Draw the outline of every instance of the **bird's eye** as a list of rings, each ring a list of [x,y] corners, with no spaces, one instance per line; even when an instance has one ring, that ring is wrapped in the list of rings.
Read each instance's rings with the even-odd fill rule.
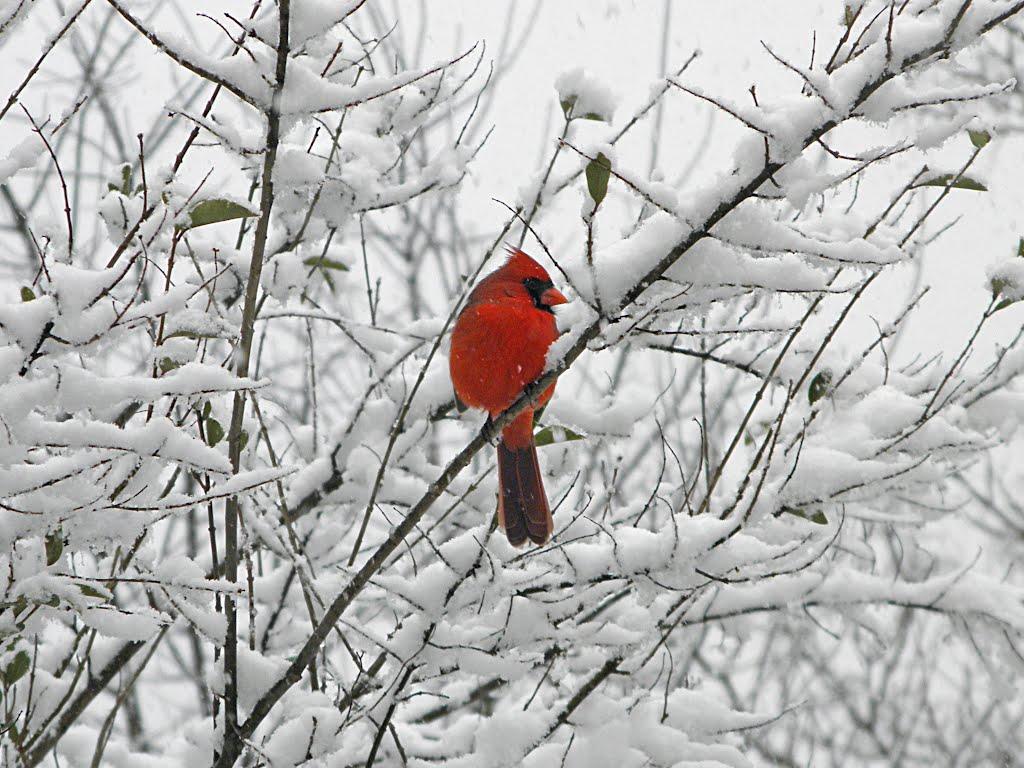
[[[523,280],[523,284],[537,308],[546,311],[551,312],[551,308],[542,301],[543,294],[554,287],[552,281],[533,277],[528,277]]]

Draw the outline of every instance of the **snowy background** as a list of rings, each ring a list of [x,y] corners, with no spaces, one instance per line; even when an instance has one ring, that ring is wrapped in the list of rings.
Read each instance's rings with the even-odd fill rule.
[[[1018,425],[1024,413],[1024,283],[1019,74],[1024,14],[1011,0],[779,2],[290,2],[290,51],[281,51],[277,4],[10,1],[0,4],[0,54],[9,100],[0,93],[0,519],[2,762],[12,765],[67,765],[840,766],[1021,765],[1024,602]],[[456,414],[447,373],[447,328],[467,289],[521,241],[573,301],[557,313],[564,336],[549,357],[558,392],[536,429],[557,535],[548,547],[515,551],[494,531],[493,431],[477,413]],[[599,151],[612,160],[607,197],[595,203],[582,171]]]

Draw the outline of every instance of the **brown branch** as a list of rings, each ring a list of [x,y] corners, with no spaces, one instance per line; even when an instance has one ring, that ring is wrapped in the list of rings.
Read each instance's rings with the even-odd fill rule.
[[[171,48],[153,32],[147,28],[116,0],[106,0],[110,5],[133,27],[141,34],[155,47],[170,58],[181,67],[216,85],[229,91],[246,103],[258,109],[264,109],[258,100],[227,79],[190,60]]]
[[[87,685],[64,711],[60,718],[44,735],[41,734],[35,738],[42,740],[25,756],[25,765],[29,768],[39,764],[71,726],[75,724],[86,708],[114,677],[146,643],[139,641],[133,641],[126,644],[107,664],[97,676],[90,678]]]
[[[84,0],[77,10],[70,15],[64,25],[50,38],[39,57],[29,70],[22,82],[17,86],[0,112],[0,120],[2,120],[9,110],[17,101],[21,93],[38,71],[46,59],[58,43],[73,25],[88,6],[92,0]]]
[[[260,217],[256,228],[244,303],[236,369],[240,376],[248,377],[260,280],[265,256],[271,215],[274,202],[273,172],[275,168],[281,128],[279,97],[285,85],[289,52],[290,0],[278,0],[278,39],[274,94],[267,112],[267,134],[261,182]],[[225,602],[227,624],[224,659],[225,683],[224,734],[220,753],[216,756],[219,763],[232,766],[242,750],[237,731],[238,682],[237,677],[237,615],[235,597],[227,594]],[[240,504],[238,495],[229,497],[225,505],[225,577],[231,584],[237,580],[238,556],[238,524],[240,513]],[[240,470],[242,425],[245,407],[245,394],[239,390],[234,397],[228,437],[229,457],[234,475]]]

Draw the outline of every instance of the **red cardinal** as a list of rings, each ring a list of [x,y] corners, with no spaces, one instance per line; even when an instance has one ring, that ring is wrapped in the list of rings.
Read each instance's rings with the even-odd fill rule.
[[[521,395],[525,387],[542,375],[548,348],[559,335],[552,307],[568,300],[555,288],[546,270],[521,250],[510,250],[510,257],[503,266],[483,279],[470,295],[467,304],[457,319],[452,335],[450,358],[450,372],[457,398],[467,406],[486,410],[493,418],[505,410]],[[504,428],[497,449],[499,476],[498,518],[510,543],[518,547],[528,539],[538,544],[544,544],[552,534],[553,522],[543,485],[533,438],[534,410],[543,406],[553,396],[553,383],[532,407],[525,408]]]

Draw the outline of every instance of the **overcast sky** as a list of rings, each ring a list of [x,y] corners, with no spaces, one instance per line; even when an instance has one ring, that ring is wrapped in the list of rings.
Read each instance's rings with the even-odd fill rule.
[[[420,54],[422,63],[437,62],[481,39],[496,56],[510,18],[515,49],[509,67],[493,85],[493,102],[485,124],[495,129],[459,199],[463,214],[483,231],[495,231],[507,213],[490,199],[516,200],[518,190],[540,170],[559,128],[553,80],[563,71],[582,65],[603,79],[620,98],[615,128],[647,97],[652,82],[661,74],[666,5],[662,0],[559,0],[555,2],[452,0],[429,2],[401,0],[376,4],[382,18],[397,20],[404,50],[413,52],[425,9],[427,26]],[[671,0],[664,60],[674,70],[697,49],[703,53],[685,75],[686,81],[726,100],[744,102],[753,83],[763,100],[799,89],[798,80],[773,62],[759,41],[793,61],[808,62],[813,44],[819,53],[830,50],[837,36],[842,4],[823,0],[714,0]],[[963,219],[928,250],[924,278],[933,288],[924,312],[912,322],[905,340],[910,350],[930,353],[950,347],[951,340],[963,339],[988,298],[983,266],[1008,255],[1024,230],[1020,212],[1020,171],[1024,143],[1008,136],[990,145],[975,168],[990,187],[990,193],[954,192],[937,221],[944,223],[959,214]],[[699,188],[730,167],[733,148],[747,129],[707,105],[681,93],[671,93],[665,103],[658,169],[670,181],[685,173],[681,191]],[[123,65],[116,67],[117,103],[143,132],[176,97],[175,85],[186,81],[161,55],[137,37]],[[54,29],[54,6],[44,6],[0,53],[0,64],[5,72],[23,72],[38,53],[43,36]],[[539,226],[558,249],[580,248],[579,198],[567,195]],[[36,86],[24,99],[37,114],[66,103],[68,95],[57,58],[47,73],[46,89]],[[905,279],[884,281],[867,304],[881,321],[891,317],[910,284],[911,269],[899,268]],[[653,118],[624,145],[619,160],[645,172],[649,166]],[[180,4],[200,41],[222,45],[223,35],[212,23],[193,14],[212,11],[210,2]],[[134,3],[140,16],[157,9],[158,27],[181,26],[171,7],[146,1]],[[936,159],[952,168],[967,156],[966,140],[962,137],[951,142]],[[999,338],[1021,320],[1022,309],[1013,308],[993,323],[987,339]],[[20,140],[26,127],[12,114],[0,145],[0,152]],[[98,26],[110,11],[98,3],[87,11],[89,24]],[[127,25],[116,19],[112,27],[118,40],[128,37]],[[895,163],[891,166],[894,179],[902,180],[908,168]],[[596,124],[581,127],[594,137],[609,128]],[[242,3],[226,2],[216,5],[237,14]]]
[[[647,95],[653,80],[661,75],[662,37],[665,3],[658,0],[566,0],[538,3],[538,17],[506,76],[498,82],[491,116],[495,130],[462,197],[462,204],[495,229],[506,213],[489,199],[493,196],[509,200],[537,168],[540,151],[551,147],[558,128],[553,81],[561,71],[582,65],[605,80],[620,98],[616,128]],[[817,0],[758,2],[751,0],[674,0],[670,1],[667,58],[669,70],[677,68],[696,49],[703,53],[685,75],[686,81],[728,100],[743,102],[752,83],[764,98],[797,91],[800,82],[770,59],[760,41],[788,59],[807,63],[814,43],[818,54],[830,52],[839,34],[842,3]],[[1020,209],[1024,145],[1019,138],[1005,137],[991,144],[975,166],[975,174],[989,185],[989,194],[955,191],[936,220],[943,224],[962,214],[962,220],[927,250],[923,282],[933,287],[924,312],[911,323],[903,343],[903,352],[932,354],[963,341],[990,297],[985,286],[985,265],[1008,257],[1024,231]],[[669,95],[663,119],[659,167],[670,180],[692,167],[682,189],[699,187],[730,167],[733,148],[746,129],[702,102],[680,93]],[[430,61],[446,55],[456,43],[484,39],[495,50],[504,33],[507,8],[514,7],[516,39],[535,4],[459,0],[427,5],[429,20],[424,59]],[[911,285],[911,269],[901,267],[902,281],[890,280],[866,303],[881,322],[890,318]],[[575,219],[579,204],[574,200],[565,207],[566,223],[544,221],[545,234],[563,229],[562,247],[580,247]],[[936,156],[936,166],[953,168],[964,161],[970,149],[965,137],[957,137]],[[638,131],[630,151],[622,154],[633,167],[647,170],[651,131]],[[1024,318],[1024,311],[1014,307],[994,323],[986,339],[1005,338]],[[397,5],[400,23],[419,14],[419,3],[402,0]],[[893,188],[902,183],[909,166],[892,163]],[[710,128],[709,141],[700,140]]]

